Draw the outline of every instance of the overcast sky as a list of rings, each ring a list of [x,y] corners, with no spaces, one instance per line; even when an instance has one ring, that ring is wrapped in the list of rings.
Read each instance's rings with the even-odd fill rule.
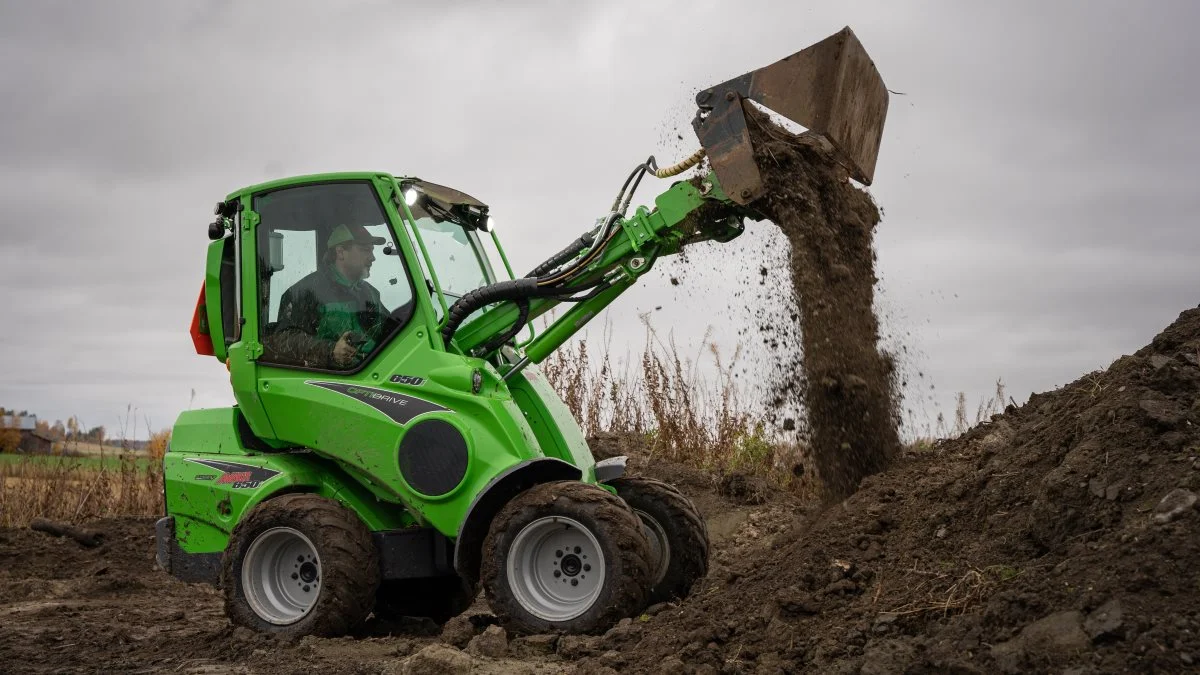
[[[231,404],[226,369],[213,358],[194,355],[187,329],[202,278],[212,204],[235,188],[287,175],[342,170],[391,170],[458,187],[490,204],[519,275],[565,245],[605,212],[628,171],[650,153],[669,164],[699,147],[690,126],[695,91],[782,58],[849,25],[872,56],[893,95],[872,192],[886,213],[877,235],[880,313],[893,348],[907,347],[908,405],[925,425],[962,390],[973,407],[1002,379],[1018,403],[1138,349],[1200,297],[1197,168],[1200,164],[1198,5],[1192,2],[674,2],[438,3],[392,2],[0,2],[0,356],[0,405],[116,430],[134,407],[132,437],[170,425],[181,409]],[[673,288],[664,265],[609,309],[615,350],[638,349],[644,337],[637,315],[649,311],[657,328],[694,354],[706,330],[729,351],[742,321],[734,292],[756,276],[762,258],[778,252],[779,236],[767,225],[691,262],[709,268]],[[637,202],[649,203],[669,182],[644,181]]]

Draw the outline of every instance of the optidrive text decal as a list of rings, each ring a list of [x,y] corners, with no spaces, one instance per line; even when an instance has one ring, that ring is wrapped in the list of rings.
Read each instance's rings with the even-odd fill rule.
[[[306,381],[306,383],[340,393],[364,403],[380,411],[399,424],[405,424],[415,417],[430,412],[448,411],[446,408],[422,399],[386,390],[343,383],[315,381]]]

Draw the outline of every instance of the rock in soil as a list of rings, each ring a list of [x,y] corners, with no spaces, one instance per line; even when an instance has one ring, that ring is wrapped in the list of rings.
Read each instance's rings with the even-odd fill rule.
[[[1191,511],[1197,505],[1197,495],[1189,490],[1177,488],[1166,494],[1154,509],[1154,522],[1162,524],[1168,523]]]
[[[478,632],[475,624],[467,614],[462,614],[452,618],[443,627],[441,633],[441,641],[461,649],[466,647],[471,640]]]
[[[518,637],[509,642],[509,649],[514,657],[528,657],[532,658],[548,656],[554,654],[559,636],[551,634],[543,634]]]
[[[488,627],[480,634],[471,639],[467,647],[467,652],[472,655],[494,658],[500,658],[508,653],[508,639],[506,631],[501,626],[493,625]]]
[[[428,646],[408,658],[401,672],[405,675],[465,675],[470,674],[473,662],[471,657],[459,650],[447,645],[434,643]]]

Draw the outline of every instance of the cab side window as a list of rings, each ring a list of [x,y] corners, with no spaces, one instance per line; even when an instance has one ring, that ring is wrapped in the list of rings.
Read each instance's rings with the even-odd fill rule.
[[[370,182],[359,181],[304,185],[255,195],[252,208],[261,217],[257,230],[261,340],[264,347],[261,362],[308,369],[346,372],[361,368],[411,317],[414,305],[412,285],[379,200]]]

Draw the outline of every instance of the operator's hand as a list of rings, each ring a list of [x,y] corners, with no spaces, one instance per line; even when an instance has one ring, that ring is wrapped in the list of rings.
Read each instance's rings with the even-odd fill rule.
[[[341,335],[333,350],[332,355],[333,360],[336,365],[344,367],[351,365],[354,358],[357,353],[357,347],[349,342],[354,332],[348,331]]]

